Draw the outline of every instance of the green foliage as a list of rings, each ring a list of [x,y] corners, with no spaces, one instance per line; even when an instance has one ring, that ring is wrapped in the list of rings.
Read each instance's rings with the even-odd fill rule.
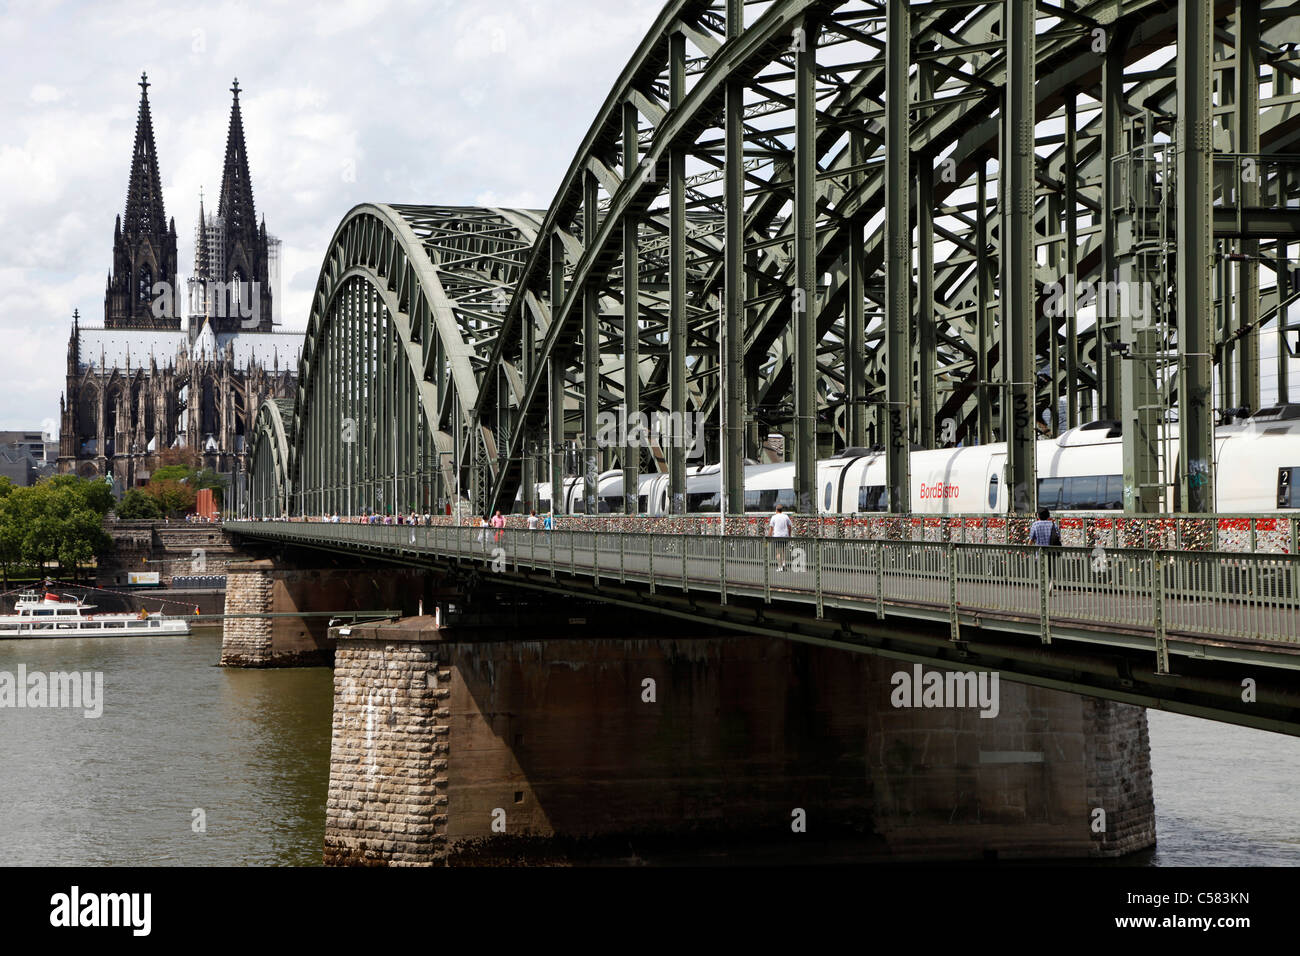
[[[155,498],[142,489],[136,488],[128,490],[115,510],[118,518],[125,520],[159,519],[163,517],[163,512]]]
[[[69,474],[46,478],[33,487],[0,489],[0,566],[7,581],[10,570],[25,567],[42,571],[51,563],[57,563],[61,573],[71,571],[91,561],[97,552],[108,546],[109,540],[102,527],[103,516],[112,504],[112,495],[104,482],[84,479]]]
[[[163,466],[155,470],[151,476],[151,480],[158,481],[182,481],[191,478],[195,473],[193,469],[185,465],[176,464]]]
[[[196,496],[195,490],[190,484],[175,480],[152,478],[143,492],[153,498],[160,510],[167,516],[178,516],[194,509]]]
[[[153,472],[150,482],[144,491],[155,498],[161,510],[170,515],[176,515],[193,507],[197,491],[212,488],[217,506],[222,504],[226,481],[210,468],[199,469],[187,464],[172,464],[162,466]],[[175,487],[179,485],[183,489],[188,489],[190,494],[186,495]]]

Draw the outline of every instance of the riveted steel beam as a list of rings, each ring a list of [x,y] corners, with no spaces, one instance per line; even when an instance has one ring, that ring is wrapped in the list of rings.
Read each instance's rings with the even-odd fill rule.
[[[911,241],[909,223],[910,135],[908,82],[911,38],[910,17],[906,0],[886,0],[886,64],[885,221],[887,247],[885,259],[886,302],[886,473],[888,508],[891,513],[906,513],[911,511],[910,464],[910,438],[907,425],[910,415],[910,337]]]
[[[676,423],[668,451],[669,474],[668,487],[669,507],[672,514],[684,514],[686,509],[686,451],[682,427],[687,411],[687,267],[686,256],[687,238],[685,168],[686,150],[676,146],[669,153],[669,313],[668,321],[669,375],[668,401],[669,421]],[[669,35],[669,102],[673,110],[681,110],[685,97],[685,35],[678,29]]]
[[[1213,430],[1211,337],[1213,332],[1213,301],[1210,287],[1213,252],[1211,166],[1211,102],[1213,15],[1211,0],[1179,0],[1177,50],[1176,203],[1176,289],[1179,366],[1178,382],[1179,476],[1181,511],[1204,514],[1215,510],[1213,459]]]
[[[1258,241],[1243,239],[1236,244],[1241,257],[1236,262],[1235,318],[1237,375],[1236,404],[1254,410],[1260,405],[1260,351],[1257,325],[1259,314],[1259,298]],[[1234,134],[1236,152],[1244,154],[1258,154],[1260,147],[1259,122],[1259,46],[1260,0],[1237,0],[1235,17]],[[1243,168],[1238,203],[1239,214],[1244,217],[1245,210],[1258,204],[1258,170],[1252,166]]]
[[[723,392],[722,409],[721,455],[725,484],[725,511],[744,512],[745,410],[745,374],[742,360],[745,333],[744,220],[745,213],[744,178],[744,105],[745,85],[742,78],[734,78],[727,84],[724,120],[725,151],[724,212],[725,219],[724,258],[724,297],[721,321],[722,349],[719,390]],[[743,31],[743,0],[727,0],[726,27],[728,40],[738,38]]]
[[[630,212],[624,214],[622,226],[623,368],[623,404],[627,416],[634,416],[640,413],[639,281],[640,255],[638,245],[638,217]],[[624,510],[625,514],[636,514],[639,509],[639,473],[641,446],[644,438],[627,429],[622,437],[623,445],[622,459]],[[634,175],[639,162],[638,111],[631,102],[623,105],[623,169],[625,178]]]
[[[1033,0],[1005,0],[1004,11],[1006,79],[1002,117],[1003,141],[999,203],[1001,214],[1001,280],[1000,345],[1004,382],[1003,431],[1007,441],[1008,509],[1022,514],[1037,509],[1036,444],[1037,372],[1035,358],[1037,314],[1035,280],[1034,218],[1035,16]]]
[[[818,279],[816,259],[816,68],[818,22],[807,16],[802,22],[795,39],[795,141],[794,237],[795,281],[792,304],[794,367],[794,491],[797,510],[804,514],[815,513],[817,442],[817,332],[815,318],[818,300]]]

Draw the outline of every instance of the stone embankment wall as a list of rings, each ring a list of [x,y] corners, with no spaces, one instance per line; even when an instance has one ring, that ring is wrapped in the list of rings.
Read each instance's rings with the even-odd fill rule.
[[[103,525],[114,545],[100,559],[96,574],[96,586],[107,588],[125,586],[130,571],[157,571],[163,586],[170,587],[174,576],[220,576],[226,574],[227,564],[247,557],[236,549],[220,524],[152,521],[108,521]]]

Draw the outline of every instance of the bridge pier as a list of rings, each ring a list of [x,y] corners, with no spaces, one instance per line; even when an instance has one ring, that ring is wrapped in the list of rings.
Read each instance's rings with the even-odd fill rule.
[[[896,707],[899,673],[913,674],[914,664],[762,636],[636,637],[602,623],[541,630],[443,626],[428,617],[337,630],[333,735],[324,858],[329,865],[456,865],[593,861],[688,862],[708,858],[826,860],[1115,856],[1153,846],[1155,834],[1145,710],[1007,682],[997,684],[997,716],[981,717],[977,708]]]
[[[227,569],[225,614],[286,614],[356,610],[401,610],[413,614],[428,585],[424,574],[418,570],[373,566],[367,567],[345,566],[304,568],[268,559],[231,563]],[[329,616],[230,618],[224,622],[220,665],[231,667],[273,667],[330,665],[333,661],[334,647],[328,632]]]

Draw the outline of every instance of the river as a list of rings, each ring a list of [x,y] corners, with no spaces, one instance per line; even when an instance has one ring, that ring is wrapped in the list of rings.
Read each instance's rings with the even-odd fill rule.
[[[0,865],[317,865],[321,862],[330,740],[332,673],[330,669],[240,670],[218,668],[220,629],[197,627],[193,637],[0,642],[0,671],[88,671],[104,673],[103,715],[89,720],[80,710],[0,709]],[[1126,859],[1129,865],[1300,865],[1300,802],[1295,799],[1300,770],[1300,739],[1153,711],[1149,714],[1159,849]],[[196,811],[201,810],[206,832],[196,832]]]

